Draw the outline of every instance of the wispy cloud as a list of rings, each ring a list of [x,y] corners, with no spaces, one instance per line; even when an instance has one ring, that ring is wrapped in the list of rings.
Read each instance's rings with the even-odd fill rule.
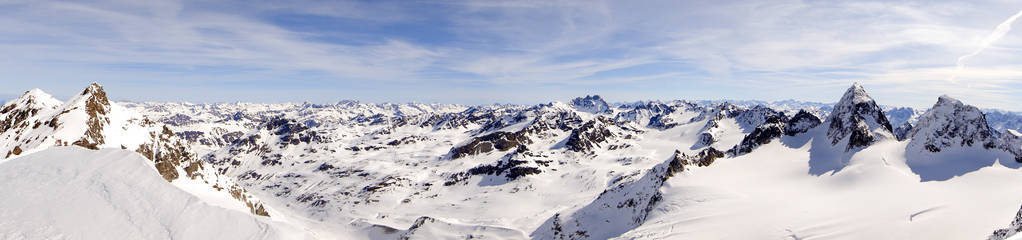
[[[723,98],[795,99],[830,101],[850,83],[859,80],[889,104],[924,106],[943,93],[959,96],[973,104],[1021,110],[1010,103],[1022,100],[1018,95],[1021,61],[1017,56],[1021,34],[995,30],[1000,41],[991,41],[989,29],[1022,8],[1006,1],[929,1],[924,3],[875,1],[831,2],[789,0],[757,1],[415,1],[169,1],[0,1],[0,50],[10,57],[0,61],[0,67],[9,73],[3,81],[15,81],[14,88],[64,85],[61,79],[76,76],[84,80],[130,79],[112,83],[148,83],[169,86],[190,84],[187,90],[196,101],[225,99],[208,97],[210,92],[232,91],[223,84],[270,91],[285,85],[295,88],[278,96],[239,100],[272,100],[360,98],[370,100],[466,101],[470,103],[551,101],[582,92],[602,93],[630,100],[656,97],[677,98],[716,96]],[[954,62],[964,55],[971,67],[960,70]],[[128,96],[161,100],[160,92]],[[957,71],[960,82],[943,81]],[[644,94],[636,86],[657,88]],[[451,89],[472,93],[452,96]],[[216,96],[245,96],[241,92]]]
[[[953,82],[957,76],[965,67],[966,62],[969,58],[974,57],[979,54],[984,50],[988,48],[997,41],[1004,37],[1011,29],[1011,25],[1022,15],[1022,10],[1013,15],[997,26],[980,44],[976,50],[968,54],[962,56],[957,59],[955,73],[949,78]]]

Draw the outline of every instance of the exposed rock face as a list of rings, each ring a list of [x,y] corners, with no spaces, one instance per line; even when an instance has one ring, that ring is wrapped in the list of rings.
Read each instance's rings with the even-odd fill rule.
[[[37,89],[29,90],[19,98],[5,104],[0,110],[0,138],[7,140],[0,143],[0,151],[13,152],[14,147],[25,151],[32,151],[36,149],[57,145],[62,146],[72,144],[92,149],[96,149],[106,142],[104,138],[104,129],[111,124],[107,116],[110,111],[110,102],[106,99],[106,94],[98,84],[93,83],[82,92],[66,103],[62,103],[51,96]]]
[[[703,167],[711,165],[716,159],[725,157],[726,155],[725,153],[713,148],[714,147],[709,147],[702,150],[695,155],[689,156],[682,153],[682,158],[685,158],[689,164],[698,166]]]
[[[614,119],[619,122],[634,122],[640,125],[659,130],[664,130],[672,128],[688,121],[690,119],[676,119],[675,113],[680,113],[688,111],[698,111],[702,109],[695,105],[684,101],[674,101],[669,103],[657,102],[640,102],[621,106],[624,110],[616,114]]]
[[[768,143],[774,139],[779,138],[785,133],[786,123],[782,116],[772,116],[766,120],[766,122],[757,127],[749,134],[744,137],[740,143],[732,148],[729,152],[735,155],[739,155],[751,152],[751,151],[757,147]]]
[[[281,117],[276,117],[266,122],[263,126],[266,130],[273,131],[274,134],[279,137],[281,144],[286,144],[297,145],[301,143],[305,143],[322,142],[326,140],[325,138],[321,136],[316,132],[311,130],[305,123],[301,123],[293,119]]]
[[[179,178],[178,169],[183,169],[188,178],[195,179],[202,176],[197,171],[203,168],[203,162],[196,158],[189,150],[187,146],[180,139],[174,138],[175,136],[165,125],[160,133],[153,133],[154,137],[151,142],[140,145],[136,151],[148,159],[154,162],[156,168],[163,178],[169,182]]]
[[[784,134],[790,136],[794,136],[798,134],[806,132],[810,129],[814,128],[822,123],[821,122],[820,118],[804,110],[801,110],[797,113],[789,120],[784,128]]]
[[[937,103],[919,119],[918,123],[908,132],[907,137],[912,139],[907,147],[915,149],[924,149],[931,152],[938,152],[951,147],[969,147],[976,145],[992,148],[997,145],[994,141],[994,133],[987,124],[984,114],[978,108],[963,104],[963,102],[945,95],[938,98]]]
[[[60,105],[59,101],[38,89],[27,91],[17,99],[11,101],[0,107],[0,132],[5,132],[9,130],[20,126],[25,127],[29,126],[27,120],[32,117],[39,115],[41,111],[48,111],[53,109]]]
[[[1016,162],[1022,163],[1022,134],[1016,131],[1009,129],[1002,133],[998,140],[997,148],[1001,149],[1014,155]]]
[[[994,231],[991,236],[988,237],[988,240],[1003,240],[1016,235],[1022,230],[1022,208],[1017,213],[1015,217],[1007,228],[999,229]]]
[[[588,121],[580,127],[572,131],[566,143],[565,143],[568,149],[576,152],[587,152],[599,147],[599,144],[605,142],[610,138],[614,136],[612,132],[607,127],[606,122],[610,120],[600,117],[595,120]]]
[[[139,145],[135,152],[152,161],[158,173],[170,183],[182,177],[181,172],[186,178],[194,180],[200,179],[214,186],[210,186],[218,191],[226,191],[230,196],[243,203],[249,208],[251,214],[262,216],[269,216],[261,201],[255,198],[245,189],[232,180],[216,174],[214,169],[208,169],[205,162],[196,155],[187,144],[185,140],[178,137],[164,124],[161,131],[149,133],[153,138]]]
[[[841,99],[835,106],[833,111],[827,119],[828,129],[827,135],[830,140],[832,145],[836,145],[847,139],[847,143],[845,151],[868,146],[882,138],[893,138],[892,127],[881,109],[859,84],[857,82],[847,90]]]
[[[530,236],[534,239],[552,240],[557,239],[606,239],[616,237],[644,223],[648,215],[662,198],[661,188],[666,180],[678,172],[671,171],[680,169],[671,166],[681,158],[673,157],[666,162],[657,165],[650,169],[623,176],[611,181],[611,185],[592,202],[578,210],[569,214],[559,213],[550,218],[534,232]]]
[[[91,149],[98,149],[98,145],[104,144],[103,128],[111,123],[107,114],[110,110],[110,103],[103,88],[98,83],[91,83],[80,95],[77,99],[73,100],[84,101],[84,105],[85,111],[88,116],[86,123],[87,128],[82,138],[72,143],[74,145],[80,146]]]
[[[541,155],[534,154],[528,150],[525,146],[520,146],[513,151],[508,153],[494,164],[487,164],[474,167],[464,172],[461,172],[450,175],[444,185],[448,186],[466,182],[471,176],[485,175],[498,177],[502,177],[507,181],[513,181],[525,176],[530,175],[539,174],[543,172],[542,167],[548,167],[551,161],[535,159],[535,157],[541,157]]]
[[[685,166],[689,165],[690,163],[687,158],[684,158],[682,154],[678,149],[673,154],[668,163],[668,167],[667,177],[671,177],[678,173],[685,171]]]
[[[766,107],[758,105],[752,108],[748,108],[737,106],[726,102],[717,105],[712,109],[692,119],[691,121],[699,121],[708,119],[696,142],[693,147],[697,148],[709,146],[716,142],[721,131],[720,122],[725,119],[734,119],[742,129],[754,129],[766,123],[769,119],[776,118],[786,122],[786,116],[782,113]],[[781,127],[783,129],[783,122]]]
[[[894,134],[899,141],[903,140],[908,139],[909,132],[913,129],[913,125],[912,124],[908,122],[904,122],[904,123],[894,129]]]
[[[511,132],[495,132],[478,137],[473,138],[473,140],[459,147],[455,147],[450,151],[449,155],[452,159],[456,159],[468,156],[491,152],[492,150],[505,151],[522,146],[523,146],[532,142],[526,135],[526,131]]]
[[[725,153],[716,150],[710,147],[692,156],[686,155],[677,150],[669,159],[649,169],[622,176],[611,180],[610,186],[589,204],[571,213],[559,213],[550,218],[534,232],[530,236],[534,239],[607,239],[617,237],[626,232],[643,224],[650,213],[662,199],[663,194],[660,190],[664,183],[672,177],[685,171],[688,166],[709,166],[717,158],[724,157]]]
[[[612,111],[610,107],[600,96],[596,95],[590,95],[592,96],[581,97],[573,99],[571,102],[572,107],[573,107],[579,111],[592,113],[596,114],[601,113],[611,113]]]
[[[696,142],[693,146],[697,148],[711,145],[717,141],[712,133],[713,132],[702,132],[704,133],[700,133]]]
[[[253,214],[268,215],[260,202],[230,179],[218,176],[204,164],[190,148],[185,141],[179,138],[165,125],[154,123],[139,113],[110,102],[104,89],[98,83],[92,83],[79,94],[63,103],[37,89],[26,92],[22,97],[0,107],[0,128],[0,149],[8,152],[7,158],[31,151],[36,151],[55,146],[78,146],[94,150],[104,148],[117,148],[134,151],[151,161],[157,173],[167,181],[186,179],[199,181],[218,191],[223,190],[226,196],[228,188],[231,195],[250,207]]]

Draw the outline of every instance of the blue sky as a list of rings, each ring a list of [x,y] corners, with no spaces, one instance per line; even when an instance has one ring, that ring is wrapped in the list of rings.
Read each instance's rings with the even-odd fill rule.
[[[944,93],[981,107],[1022,111],[1022,32],[1003,31],[1003,37],[989,38],[997,27],[1022,9],[1022,1],[590,1],[197,1],[76,1],[72,2],[0,0],[0,79],[4,84],[0,96],[11,96],[37,87],[65,99],[94,81],[102,83],[117,100],[214,102],[233,101],[274,102],[292,101],[333,102],[347,98],[369,102],[514,103],[526,104],[565,100],[587,94],[599,94],[611,101],[690,99],[733,99],[835,101],[852,82],[861,82],[881,104],[927,107]],[[960,57],[975,52],[959,70],[955,65]]]

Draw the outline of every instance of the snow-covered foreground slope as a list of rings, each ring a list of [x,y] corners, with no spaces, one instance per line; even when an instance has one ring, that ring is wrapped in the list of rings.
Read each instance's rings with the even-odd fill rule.
[[[334,104],[268,104],[110,103],[100,98],[80,97],[63,104],[39,91],[31,91],[0,109],[0,144],[16,162],[57,146],[75,145],[95,149],[123,148],[142,154],[166,181],[210,205],[233,211],[265,216],[258,220],[285,222],[322,239],[785,239],[839,238],[854,239],[981,239],[1002,228],[995,236],[1010,237],[1018,227],[1011,219],[1022,202],[1022,195],[1011,190],[1021,175],[1022,133],[994,130],[981,111],[945,95],[927,112],[908,109],[885,110],[856,83],[833,105],[785,103],[767,105],[651,101],[609,105],[599,95],[530,106],[510,105],[471,106],[436,104],[369,104],[347,101]],[[81,96],[106,96],[94,83]]]
[[[208,204],[199,198],[179,189],[163,179],[148,161],[136,153],[119,149],[89,150],[77,147],[55,147],[0,164],[0,226],[0,239],[312,239],[309,235],[289,225],[240,211],[230,210]]]
[[[997,164],[945,181],[922,182],[905,164],[905,142],[883,141],[851,155],[849,165],[838,171],[816,176],[808,174],[813,138],[825,137],[818,129],[803,136],[787,137],[761,147],[752,153],[738,157],[717,160],[711,167],[691,169],[667,181],[663,190],[663,200],[649,216],[645,224],[625,234],[620,238],[657,239],[982,239],[1011,221],[1022,199],[1022,192],[1015,183],[1022,181],[1022,171]],[[1001,160],[1014,162],[1013,158]]]

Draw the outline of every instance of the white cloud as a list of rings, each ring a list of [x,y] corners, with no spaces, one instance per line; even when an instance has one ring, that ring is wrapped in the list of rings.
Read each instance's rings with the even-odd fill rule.
[[[297,72],[311,71],[329,73],[336,82],[348,83],[361,81],[462,87],[469,82],[494,87],[478,91],[521,91],[556,85],[566,89],[590,89],[606,85],[636,82],[701,82],[736,90],[714,93],[726,98],[800,99],[830,101],[852,81],[860,81],[894,104],[926,105],[943,92],[962,97],[974,104],[993,103],[1022,111],[1008,103],[1022,101],[1012,90],[1018,90],[1022,60],[1017,57],[1022,34],[1011,32],[969,61],[970,67],[961,72],[962,83],[935,83],[952,75],[957,57],[974,52],[991,28],[1018,10],[1014,2],[982,1],[956,2],[945,1],[905,2],[864,1],[848,2],[784,0],[755,1],[466,1],[368,2],[274,2],[104,1],[98,2],[0,1],[0,51],[19,60],[19,65],[31,64],[43,68],[65,63],[84,67],[139,64],[157,66],[242,68],[253,72],[291,76]],[[335,34],[274,24],[264,17],[274,14],[311,15],[365,24],[366,29],[393,24],[413,25],[418,34],[436,35],[441,40],[421,42],[402,34],[410,29],[379,29],[357,43],[320,39]],[[679,67],[617,76],[601,76],[606,72],[665,62]],[[148,69],[133,69],[133,75],[146,76]],[[217,81],[244,81],[237,78],[224,78]],[[414,25],[427,20],[432,26]],[[688,89],[677,89],[681,98]],[[362,30],[340,28],[331,31]]]

